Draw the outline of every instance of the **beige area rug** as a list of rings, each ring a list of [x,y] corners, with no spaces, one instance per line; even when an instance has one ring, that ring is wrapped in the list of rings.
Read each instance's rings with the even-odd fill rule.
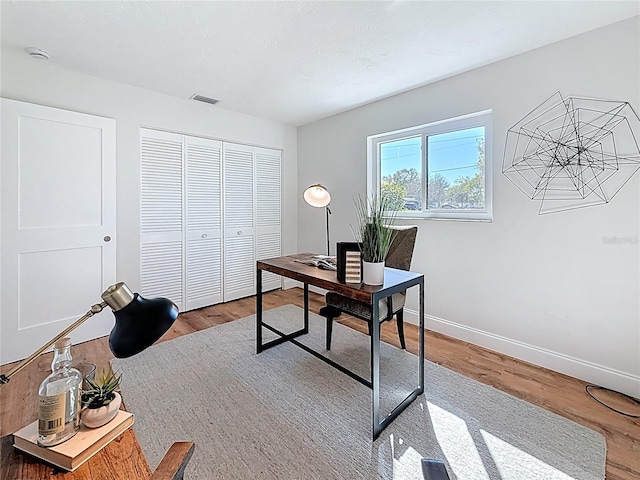
[[[425,365],[425,394],[419,397],[373,442],[371,438],[371,390],[288,342],[256,355],[255,350],[255,320],[252,316],[156,345],[135,357],[113,360],[114,367],[123,372],[122,394],[128,409],[136,415],[134,429],[152,468],[156,466],[173,441],[193,440],[197,447],[184,479],[422,479],[420,460],[424,457],[445,460],[451,479],[541,480],[562,479],[591,480],[604,478],[606,448],[603,436],[564,418],[427,361]],[[381,354],[382,407],[387,412],[417,384],[418,357],[383,343]],[[369,378],[369,337],[336,323],[331,358]],[[302,309],[289,305],[264,312],[266,322],[290,332],[302,326]],[[310,314],[310,332],[303,341],[320,352],[324,351],[324,318]],[[265,341],[275,336],[268,331]]]

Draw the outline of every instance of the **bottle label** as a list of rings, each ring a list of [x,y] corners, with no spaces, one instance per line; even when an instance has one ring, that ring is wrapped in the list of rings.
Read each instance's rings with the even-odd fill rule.
[[[55,434],[63,431],[65,427],[65,399],[66,395],[64,392],[59,394],[50,396],[39,396],[39,402],[38,431],[39,435],[43,436]]]

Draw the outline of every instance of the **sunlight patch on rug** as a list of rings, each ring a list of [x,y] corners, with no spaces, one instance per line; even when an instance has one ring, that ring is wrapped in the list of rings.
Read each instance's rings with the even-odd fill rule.
[[[479,480],[490,479],[483,464],[475,443],[470,433],[466,423],[463,419],[435,405],[428,403],[428,406],[437,440],[448,463],[454,473],[467,471],[471,469]]]
[[[556,480],[570,480],[571,477],[520,449],[487,432],[481,431],[495,463],[502,478],[507,479],[523,478],[523,465],[528,469],[527,478],[546,478]],[[520,468],[513,468],[516,464]]]

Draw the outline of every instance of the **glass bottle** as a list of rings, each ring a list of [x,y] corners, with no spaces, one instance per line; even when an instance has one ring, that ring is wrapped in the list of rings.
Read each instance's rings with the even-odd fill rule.
[[[82,377],[79,371],[71,367],[72,358],[70,350],[71,338],[63,338],[54,345],[54,357],[52,363],[52,373],[44,379],[39,388],[38,433],[38,445],[47,447],[59,444],[74,436],[80,428],[80,406]]]

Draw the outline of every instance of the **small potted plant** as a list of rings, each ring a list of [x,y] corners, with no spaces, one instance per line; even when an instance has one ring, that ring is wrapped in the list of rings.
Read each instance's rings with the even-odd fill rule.
[[[121,375],[116,375],[110,365],[107,369],[103,369],[100,375],[93,379],[86,379],[89,389],[83,391],[81,399],[82,401],[82,412],[81,416],[83,424],[89,428],[97,428],[107,423],[114,418],[117,414],[121,404],[121,399],[120,394],[115,390],[120,386]]]
[[[357,228],[352,228],[356,240],[359,244],[363,262],[363,283],[373,285],[380,285],[384,283],[384,262],[396,232],[389,227],[389,222],[395,218],[395,212],[391,210],[391,203],[388,196],[383,193],[364,199],[359,196],[355,200],[357,220],[359,224]]]

